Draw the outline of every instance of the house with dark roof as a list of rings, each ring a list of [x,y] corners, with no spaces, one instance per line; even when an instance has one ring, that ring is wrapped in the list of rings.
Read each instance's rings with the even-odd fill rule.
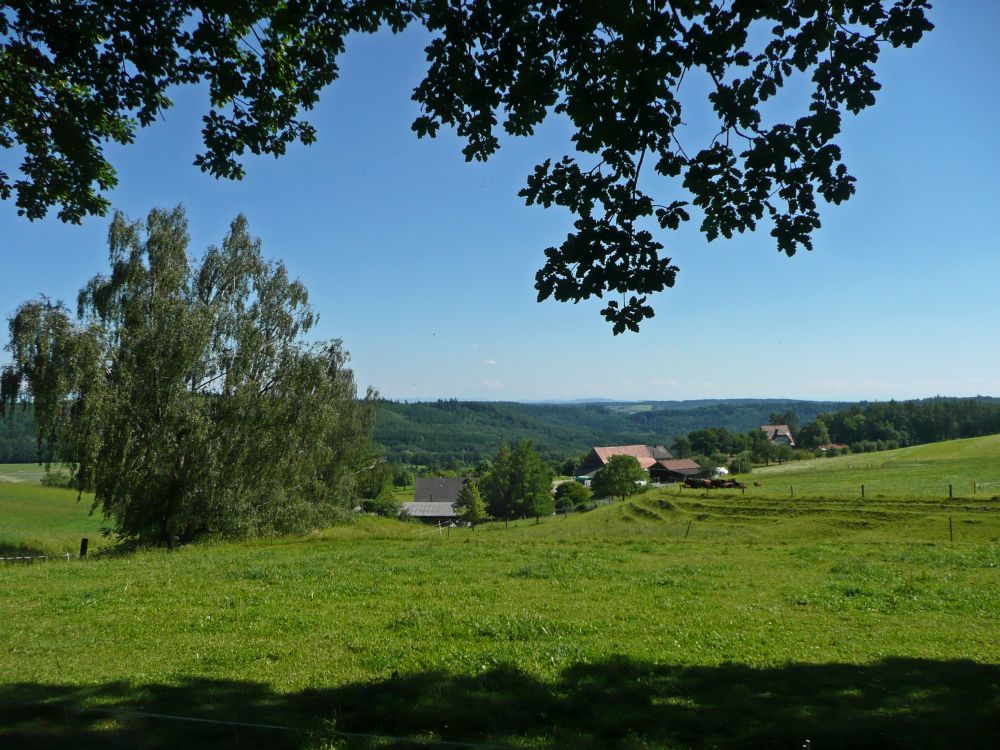
[[[642,468],[647,470],[658,461],[672,459],[673,457],[669,450],[663,446],[630,445],[616,446],[596,447],[591,450],[577,472],[579,476],[590,478],[605,466],[611,457],[619,455],[627,455],[636,458]]]
[[[697,475],[704,470],[699,464],[690,459],[664,459],[658,461],[648,468],[648,472],[653,482],[658,483],[669,483],[678,482]]]
[[[789,425],[761,425],[759,429],[766,434],[770,442],[777,445],[786,445],[793,448],[795,444]]]
[[[433,523],[454,520],[458,515],[454,505],[468,480],[464,477],[426,477],[416,479],[415,484],[413,501],[402,503],[402,511],[410,517]]]

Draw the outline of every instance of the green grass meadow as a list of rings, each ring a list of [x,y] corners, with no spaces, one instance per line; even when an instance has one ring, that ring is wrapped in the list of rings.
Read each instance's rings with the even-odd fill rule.
[[[994,748],[1000,729],[1000,506],[986,487],[1000,480],[1000,439],[984,439],[771,467],[749,475],[762,485],[739,492],[658,489],[587,513],[444,532],[419,525],[371,518],[301,537],[120,553],[109,545],[86,561],[5,564],[0,573],[0,747],[381,748],[482,746],[530,748],[803,748]],[[0,533],[6,545],[49,550],[74,549],[82,536],[98,537],[101,523],[71,491],[0,481]],[[947,485],[961,480],[969,491],[948,499]],[[866,499],[849,489],[866,483]]]
[[[91,549],[96,550],[111,544],[102,534],[101,529],[106,525],[99,515],[90,515],[93,497],[85,494],[78,502],[76,493],[65,489],[41,486],[39,482],[46,475],[42,468],[33,464],[0,464],[0,558],[11,555],[56,556],[69,552],[76,556],[79,550],[81,538],[87,537]]]

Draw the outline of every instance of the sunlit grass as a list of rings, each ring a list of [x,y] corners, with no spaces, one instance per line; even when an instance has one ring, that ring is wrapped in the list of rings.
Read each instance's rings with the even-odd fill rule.
[[[50,701],[313,727],[311,735],[239,736],[240,747],[325,747],[342,742],[331,729],[537,747],[799,746],[808,737],[827,746],[976,746],[1000,708],[1000,595],[1000,503],[983,493],[973,498],[908,497],[905,489],[869,499],[769,494],[769,480],[748,493],[659,489],[586,513],[447,531],[374,517],[300,537],[192,545],[171,553],[160,550],[0,568],[0,698]],[[229,727],[225,731],[144,720],[86,721],[0,710],[0,746],[36,746],[44,739],[85,748],[155,742],[160,746],[236,747]],[[0,483],[0,517],[15,542],[74,543],[101,525],[69,491]],[[907,457],[937,467],[939,479],[963,460],[981,461],[985,448],[965,445]],[[815,468],[754,473],[773,478],[857,471],[839,458]],[[406,747],[396,742],[351,740],[350,747]]]

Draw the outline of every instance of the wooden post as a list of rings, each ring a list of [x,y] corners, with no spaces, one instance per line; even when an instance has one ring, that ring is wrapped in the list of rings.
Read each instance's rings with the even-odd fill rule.
[[[79,555],[80,559],[86,558],[87,554],[89,541],[88,538],[83,538],[81,539]]]
[[[745,487],[742,487],[741,490],[741,495],[745,496]]]
[[[950,542],[954,543],[953,542],[953,529],[952,518],[953,517],[949,516],[949,532]]]
[[[689,534],[693,521],[689,520],[689,521],[685,534],[684,539],[688,538],[688,534]]]
[[[861,498],[864,499],[865,495],[865,485],[863,484],[861,484]]]
[[[953,498],[953,486],[950,482],[949,484],[949,497],[950,499]]]
[[[792,486],[790,486],[790,496],[794,498],[794,487]]]
[[[974,480],[972,483],[973,490],[973,494],[976,494],[977,490],[977,484]]]

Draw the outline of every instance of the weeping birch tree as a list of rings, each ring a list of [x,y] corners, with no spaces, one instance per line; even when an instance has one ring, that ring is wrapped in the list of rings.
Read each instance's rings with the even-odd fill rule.
[[[359,398],[348,356],[339,340],[311,343],[305,337],[318,321],[303,284],[288,277],[284,264],[263,259],[260,242],[249,234],[245,217],[237,217],[220,247],[210,247],[200,260],[190,258],[186,217],[181,208],[152,211],[144,222],[132,222],[117,213],[109,229],[109,272],[93,278],[80,293],[75,317],[65,305],[44,298],[23,303],[9,319],[11,364],[3,372],[0,396],[6,409],[20,402],[33,402],[40,455],[45,463],[60,462],[69,466],[76,489],[94,491],[94,509],[102,512],[122,539],[171,546],[205,536],[246,536],[300,529],[322,523],[352,504],[355,477],[371,462],[375,393]]]

